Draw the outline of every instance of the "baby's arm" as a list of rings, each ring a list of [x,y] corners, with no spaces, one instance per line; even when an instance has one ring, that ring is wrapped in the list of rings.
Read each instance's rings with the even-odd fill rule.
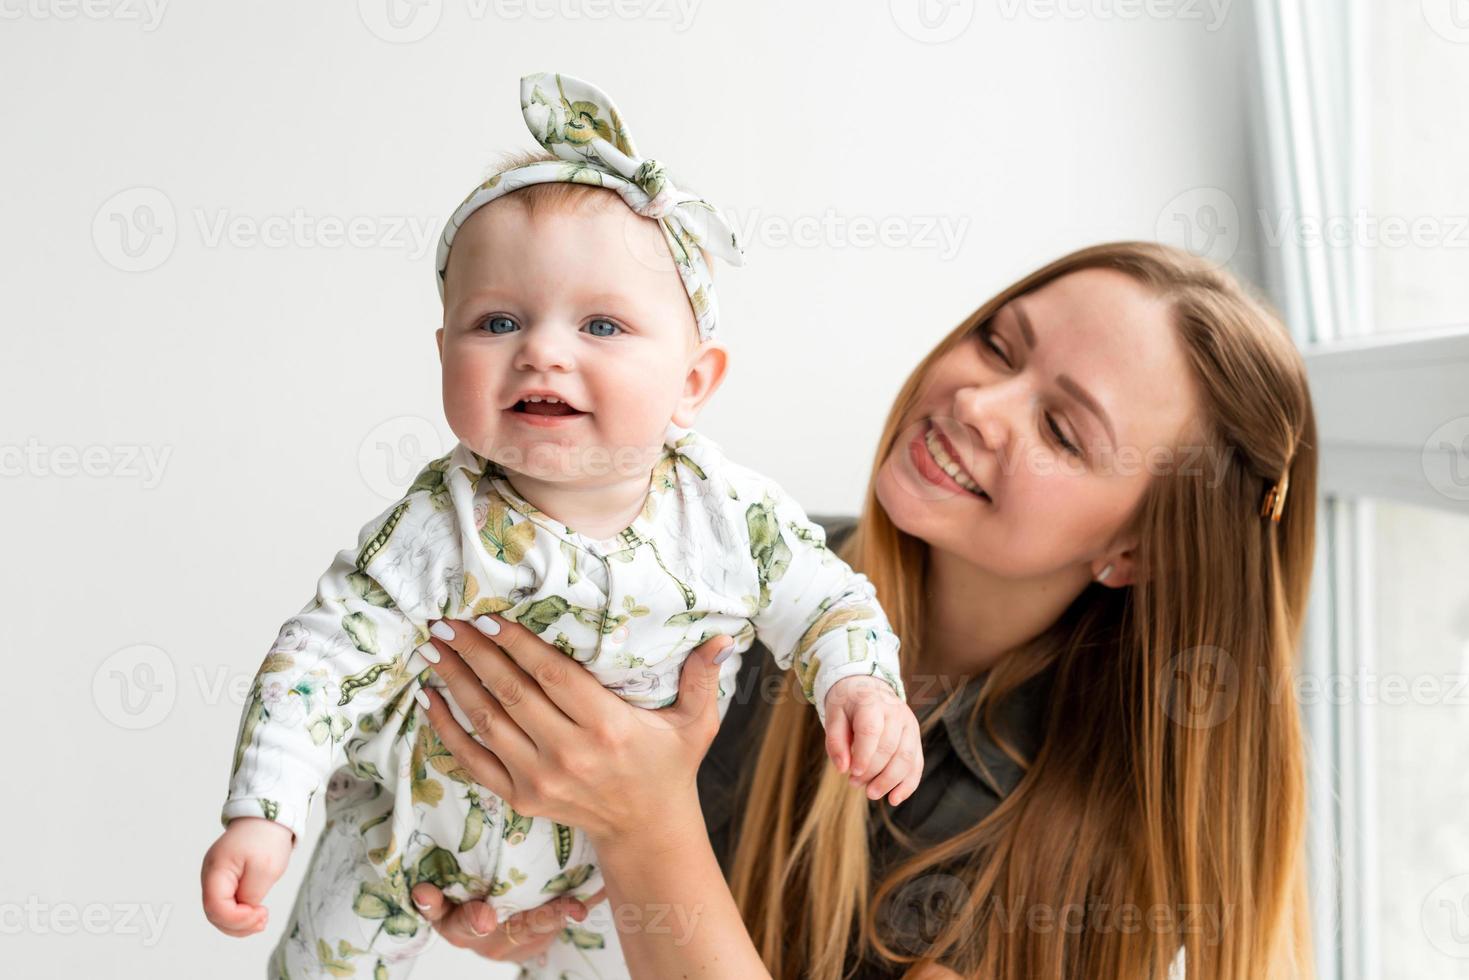
[[[795,668],[805,697],[812,702],[827,733],[826,750],[839,770],[849,773],[854,784],[866,786],[871,799],[890,793],[893,804],[907,797],[916,786],[923,767],[917,720],[906,704],[897,652],[900,645],[875,597],[871,583],[826,548],[823,528],[808,519],[799,505],[770,483],[757,499],[746,499],[745,520],[752,554],[760,577],[759,609],[752,619],[760,636],[783,669]]]
[[[284,625],[258,671],[242,713],[228,795],[220,814],[226,830],[207,855],[202,873],[206,916],[224,931],[243,936],[264,927],[266,910],[258,903],[283,872],[295,843],[303,835],[311,806],[330,774],[346,762],[346,745],[361,719],[394,695],[408,705],[406,684],[426,663],[414,652],[427,638],[424,619],[448,587],[433,572],[449,562],[443,549],[458,547],[452,524],[423,494],[407,497],[362,528],[357,548],[340,552],[318,581],[316,597]],[[425,591],[418,587],[427,579],[438,588]],[[457,603],[463,591],[442,601]]]

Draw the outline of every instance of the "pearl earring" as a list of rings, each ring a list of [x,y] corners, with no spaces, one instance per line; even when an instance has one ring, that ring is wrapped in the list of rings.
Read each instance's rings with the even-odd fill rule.
[[[1096,577],[1096,581],[1100,582],[1104,582],[1111,573],[1113,566],[1110,562]]]

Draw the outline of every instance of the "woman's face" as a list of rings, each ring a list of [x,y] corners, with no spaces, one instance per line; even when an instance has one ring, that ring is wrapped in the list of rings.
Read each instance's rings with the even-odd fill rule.
[[[1195,385],[1167,304],[1124,273],[1089,268],[1065,275],[1003,306],[992,319],[933,364],[877,478],[876,495],[892,520],[904,532],[1004,578],[1042,577],[1106,557],[1132,543],[1118,539],[1123,525],[1155,474],[1174,466],[1199,467],[1207,474],[1213,462],[1200,451],[1178,445],[1198,407]]]

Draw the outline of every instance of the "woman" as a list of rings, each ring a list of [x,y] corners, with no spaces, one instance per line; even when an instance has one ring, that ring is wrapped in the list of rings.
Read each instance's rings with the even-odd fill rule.
[[[586,828],[599,852],[614,909],[698,908],[698,928],[654,930],[613,916],[633,976],[836,977],[857,966],[862,977],[1162,978],[1181,954],[1191,980],[1237,980],[1310,975],[1303,856],[1304,756],[1291,676],[1305,608],[1314,543],[1315,426],[1303,362],[1280,322],[1221,269],[1153,243],[1119,243],[1083,249],[1032,273],[980,307],[916,367],[890,411],[861,517],[840,552],[870,578],[903,643],[905,679],[925,733],[925,778],[915,794],[895,807],[868,801],[819,750],[822,731],[790,682],[766,711],[732,707],[706,766],[733,762],[743,781],[731,834],[715,780],[705,779],[702,809],[695,775],[718,726],[709,689],[714,639],[686,664],[679,704],[655,713],[629,707],[515,623],[490,640],[459,623],[438,668],[485,741],[472,741],[435,697],[431,721],[459,762],[518,810]],[[546,941],[573,902],[522,915],[480,947],[494,956]],[[431,885],[414,889],[450,940],[469,943],[491,917],[480,902],[447,912]]]

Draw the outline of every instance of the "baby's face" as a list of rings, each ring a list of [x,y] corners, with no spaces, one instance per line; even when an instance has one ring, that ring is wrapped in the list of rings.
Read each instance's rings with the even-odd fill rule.
[[[690,398],[692,366],[710,342],[699,343],[692,309],[656,222],[635,214],[608,191],[531,217],[513,197],[500,198],[475,212],[457,232],[446,272],[444,325],[438,332],[446,416],[457,437],[475,451],[513,471],[541,480],[595,488],[647,473],[660,454],[669,421],[691,428],[700,398]]]

